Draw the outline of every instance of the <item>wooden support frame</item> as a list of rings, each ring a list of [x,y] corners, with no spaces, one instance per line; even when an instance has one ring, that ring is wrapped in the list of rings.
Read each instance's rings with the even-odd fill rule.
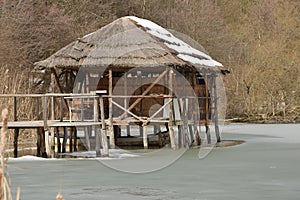
[[[144,96],[146,96],[151,89],[167,74],[169,70],[167,68],[163,73],[159,75],[159,76],[146,90],[142,93],[141,97],[140,97],[132,104],[131,105],[127,110],[129,110],[129,111],[137,105],[142,100]],[[126,113],[127,112],[123,113],[120,117],[120,119],[124,119]]]

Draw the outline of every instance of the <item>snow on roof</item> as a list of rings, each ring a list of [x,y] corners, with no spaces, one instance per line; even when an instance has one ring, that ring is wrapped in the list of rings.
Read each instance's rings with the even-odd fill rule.
[[[139,18],[134,16],[128,16],[124,18],[126,18],[130,19],[134,21],[139,25],[145,28],[147,32],[159,39],[162,40],[167,47],[177,52],[177,57],[185,61],[189,62],[193,64],[197,64],[214,67],[216,66],[220,67],[224,66],[222,64],[214,60],[208,55],[201,51],[197,50],[181,40],[177,38],[172,34],[168,31],[160,26],[148,20]]]

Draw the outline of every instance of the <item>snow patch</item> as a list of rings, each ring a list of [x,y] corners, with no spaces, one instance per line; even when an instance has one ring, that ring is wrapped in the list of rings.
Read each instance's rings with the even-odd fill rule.
[[[181,59],[190,63],[204,65],[212,67],[218,66],[220,67],[224,66],[222,64],[214,60],[208,55],[192,47],[186,43],[172,35],[170,32],[158,25],[148,20],[139,18],[134,16],[128,16],[124,18],[130,19],[134,21],[139,25],[145,28],[147,32],[154,36],[163,41],[163,42],[168,48],[173,50],[178,54],[177,56]],[[197,57],[205,58],[206,59],[201,59]]]

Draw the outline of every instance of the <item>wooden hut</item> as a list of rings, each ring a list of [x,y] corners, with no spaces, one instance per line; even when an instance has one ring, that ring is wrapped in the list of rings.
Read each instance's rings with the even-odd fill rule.
[[[102,129],[108,129],[108,135],[111,149],[116,145],[141,143],[146,148],[152,144],[164,145],[163,138],[170,140],[172,148],[189,143],[199,144],[201,137],[199,137],[199,126],[206,126],[207,139],[210,140],[208,125],[214,121],[216,125],[217,141],[221,140],[218,129],[218,111],[215,80],[222,71],[222,64],[214,60],[207,54],[200,50],[194,48],[165,29],[150,21],[131,16],[118,19],[96,31],[76,40],[46,59],[35,64],[37,68],[51,70],[52,92],[56,84],[61,92],[86,93],[101,90],[107,91],[103,96],[105,121],[102,125]],[[140,137],[132,137],[132,126],[139,126]],[[157,139],[152,141],[150,135]],[[175,134],[174,129],[179,130]],[[149,134],[150,128],[153,133]]]

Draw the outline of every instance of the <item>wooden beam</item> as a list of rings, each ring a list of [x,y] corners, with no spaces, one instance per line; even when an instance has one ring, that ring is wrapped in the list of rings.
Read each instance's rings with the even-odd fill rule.
[[[167,68],[151,85],[145,90],[141,96],[142,97],[140,97],[126,110],[130,110],[129,111],[133,108],[142,100],[145,95],[147,95],[150,90],[165,76],[169,70]],[[124,118],[126,113],[123,113],[120,118],[122,119]]]
[[[51,71],[52,75],[53,74],[56,81],[57,85],[59,89],[60,94],[61,93],[65,93],[64,92],[59,82],[59,79],[57,74],[55,70],[55,69],[52,68]],[[64,99],[65,104],[68,111],[70,110],[68,103],[66,99]]]

